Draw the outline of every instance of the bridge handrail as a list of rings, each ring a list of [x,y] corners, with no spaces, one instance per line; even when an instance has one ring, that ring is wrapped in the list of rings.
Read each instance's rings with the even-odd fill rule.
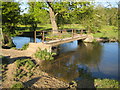
[[[73,38],[75,33],[77,32],[75,31],[80,31],[80,35],[84,34],[83,33],[83,28],[82,30],[76,29],[66,29],[62,30],[48,30],[50,31],[43,30],[38,32],[42,33],[42,41],[44,44],[45,38],[45,33],[47,32],[51,32],[55,31],[59,33],[59,32],[64,33],[60,31],[67,31],[65,32],[71,31],[72,33],[72,38]],[[36,35],[37,37],[36,32],[38,31],[35,31],[34,34],[34,38],[36,39]],[[88,32],[86,31],[85,31],[86,33]],[[36,40],[35,40],[35,41],[36,41]]]

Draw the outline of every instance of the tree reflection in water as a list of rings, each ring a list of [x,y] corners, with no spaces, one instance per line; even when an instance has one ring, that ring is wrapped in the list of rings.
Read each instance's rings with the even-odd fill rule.
[[[88,44],[80,43],[78,43],[80,44],[76,47],[76,45],[74,46],[77,48],[74,48],[71,44],[70,46],[69,43],[65,43],[68,45],[62,45],[67,47],[58,46],[60,47],[58,48],[60,48],[58,53],[60,53],[56,58],[55,60],[51,61],[46,61],[42,63],[42,69],[48,73],[57,77],[65,81],[70,82],[73,80],[74,80],[80,77],[83,73],[84,73],[86,72],[82,72],[79,70],[81,65],[86,66],[83,68],[87,67],[87,71],[89,67],[92,67],[97,68],[97,66],[99,63],[101,59],[100,60],[101,55],[102,47],[101,45],[97,43],[97,44],[86,43]],[[68,49],[68,53],[67,51],[64,52],[60,50],[64,50],[61,48],[66,48]],[[71,51],[70,52],[68,48],[70,48]],[[71,47],[72,46],[73,50],[72,51]],[[82,74],[80,74],[81,72]]]

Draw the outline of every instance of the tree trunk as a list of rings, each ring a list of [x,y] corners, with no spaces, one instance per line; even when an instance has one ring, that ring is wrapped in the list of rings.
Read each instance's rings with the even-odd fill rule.
[[[57,32],[58,29],[57,24],[55,18],[55,14],[53,9],[51,5],[50,6],[50,2],[47,2],[48,6],[49,6],[49,10],[50,16],[52,27],[53,33],[57,33],[58,31]]]
[[[7,47],[11,48],[12,47],[16,47],[16,46],[13,42],[11,38],[8,34],[3,34],[3,39],[4,41],[2,43],[3,48],[4,46]]]

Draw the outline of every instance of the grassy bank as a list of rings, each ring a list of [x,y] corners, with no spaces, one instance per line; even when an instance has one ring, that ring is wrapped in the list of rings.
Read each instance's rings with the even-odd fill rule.
[[[114,26],[103,26],[98,32],[93,34],[94,37],[97,38],[106,37],[104,38],[114,39],[118,40],[118,28]]]
[[[93,36],[96,38],[105,38],[118,40],[118,27],[112,26],[102,26],[101,29],[95,31],[94,29],[95,33],[93,33]],[[60,30],[67,29],[76,29],[80,30],[81,29],[85,29],[82,25],[78,24],[64,24],[66,25],[61,25],[63,26],[59,27]],[[19,34],[19,32],[27,32],[31,31],[31,29],[30,25],[24,26],[26,25],[18,25],[18,27],[16,31],[17,34]],[[38,25],[37,29],[35,30],[39,31],[43,30],[47,31],[48,30],[52,30],[52,28],[51,24],[47,24],[45,25]]]

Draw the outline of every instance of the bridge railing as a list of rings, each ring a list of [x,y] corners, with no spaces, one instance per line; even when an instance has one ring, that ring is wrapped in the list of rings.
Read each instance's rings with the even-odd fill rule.
[[[45,40],[49,41],[50,40],[59,40],[57,39],[62,40],[64,39],[65,36],[65,38],[70,37],[74,38],[74,36],[78,35],[87,34],[87,31],[86,31],[82,29],[83,30],[71,29],[66,29],[68,30],[65,29],[63,30],[56,30],[44,31],[40,31],[41,37],[42,37],[42,41],[43,43],[47,41]],[[35,33],[37,32],[34,33],[34,38],[38,37],[37,36]],[[53,34],[53,32],[54,32],[54,33]],[[35,41],[36,41],[36,40],[35,39]]]

